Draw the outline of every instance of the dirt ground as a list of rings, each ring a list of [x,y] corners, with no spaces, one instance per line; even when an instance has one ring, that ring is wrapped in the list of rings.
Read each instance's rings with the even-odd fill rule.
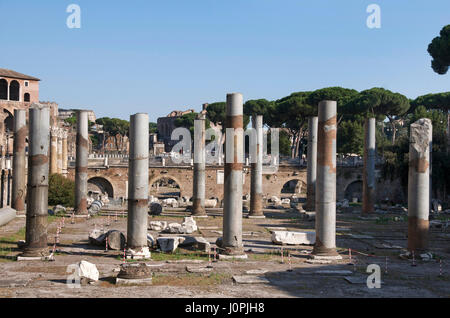
[[[368,218],[361,218],[358,211],[337,214],[337,247],[343,259],[330,264],[311,264],[306,262],[313,246],[283,246],[283,261],[281,255],[281,246],[272,244],[270,229],[280,227],[289,230],[314,230],[314,220],[305,220],[298,211],[287,209],[265,209],[266,219],[243,219],[243,239],[248,260],[222,260],[212,263],[212,271],[208,273],[187,273],[187,266],[204,267],[208,265],[208,254],[180,249],[174,254],[164,254],[152,250],[152,260],[145,262],[152,266],[153,286],[116,286],[114,282],[121,264],[123,251],[109,251],[88,244],[88,232],[94,228],[116,229],[126,233],[126,217],[95,216],[89,219],[76,218],[74,224],[66,217],[54,261],[15,261],[16,256],[21,253],[15,242],[24,238],[25,217],[18,217],[7,225],[0,227],[0,297],[39,297],[50,298],[73,297],[101,298],[108,297],[187,297],[191,298],[224,297],[230,298],[245,297],[257,298],[262,297],[450,297],[450,291],[450,234],[448,229],[430,229],[430,250],[435,256],[430,261],[416,260],[413,267],[412,260],[399,258],[407,244],[407,219],[405,213],[375,214]],[[100,281],[75,288],[67,284],[68,275],[67,266],[85,260],[96,265],[100,273]],[[196,220],[200,230],[191,236],[203,236],[214,246],[216,239],[222,235],[222,213],[218,209],[208,211],[209,218]],[[266,270],[267,272],[255,275],[267,279],[262,284],[236,284],[232,278],[236,275],[246,275],[247,270]],[[379,264],[381,271],[381,288],[368,289],[366,282],[369,275],[366,271],[369,264]],[[156,217],[149,217],[149,221],[162,220],[181,223],[188,213],[172,211]],[[61,222],[62,217],[49,217],[50,224],[48,229],[49,249],[52,249],[57,225]],[[323,270],[345,270],[351,273],[332,272],[318,273]],[[349,248],[351,248],[353,265],[349,265]],[[352,277],[357,280],[354,284],[349,282],[344,277]],[[155,238],[165,234],[149,231]]]

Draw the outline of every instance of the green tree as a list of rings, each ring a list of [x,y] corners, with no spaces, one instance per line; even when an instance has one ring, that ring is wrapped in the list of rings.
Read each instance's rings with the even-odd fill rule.
[[[429,45],[428,48],[428,52],[433,59],[431,63],[432,69],[437,73],[441,75],[446,74],[449,68],[450,64],[450,25],[446,25],[440,32],[440,36],[435,37]]]
[[[96,120],[97,125],[98,124],[103,125],[103,129],[106,133],[107,135],[112,136],[114,137],[116,149],[119,150],[118,141],[118,135],[125,136],[129,135],[129,123],[128,121],[117,118],[102,117]]]
[[[59,174],[51,174],[49,178],[48,199],[48,205],[56,205],[60,204],[66,207],[75,207],[75,182],[70,179],[66,178]]]
[[[72,115],[72,116],[65,119],[64,121],[72,126],[75,126],[77,121],[75,113],[73,114]]]
[[[215,125],[221,125],[222,127],[222,133],[225,132],[226,110],[226,102],[216,102],[209,104],[207,108],[206,118],[210,120]],[[250,120],[249,116],[244,114],[243,118],[243,122],[244,130],[248,125]]]
[[[188,113],[183,115],[175,120],[175,123],[174,123],[176,127],[182,127],[186,128],[190,130],[191,136],[194,136],[194,122],[198,117],[198,113],[192,112],[194,113]],[[209,129],[210,127],[210,121],[207,117],[205,120],[205,129]]]
[[[313,91],[308,98],[308,103],[313,106],[317,108],[320,101],[327,100],[333,100],[337,102],[338,125],[342,119],[344,115],[348,113],[345,107],[349,102],[358,96],[359,92],[353,89],[339,87],[328,87]]]
[[[344,106],[344,113],[362,114],[366,116],[370,115],[380,118],[380,116],[387,117],[389,121],[393,131],[391,140],[393,145],[395,142],[397,128],[396,124],[401,117],[403,115],[409,110],[410,106],[409,99],[400,93],[395,93],[382,88],[370,88],[372,89],[365,90],[361,92],[351,100]]]
[[[361,155],[363,154],[364,138],[364,129],[363,125],[361,121],[343,120],[340,124],[337,133],[337,153],[356,154]]]
[[[273,116],[272,124],[275,126],[285,128],[288,130],[293,142],[291,149],[291,157],[293,158],[298,157],[299,145],[306,133],[308,117],[317,114],[317,108],[311,105],[308,101],[311,92],[297,92],[275,101],[276,105],[275,112],[272,116]]]
[[[158,123],[150,122],[149,123],[149,133],[156,133],[156,134],[158,133],[157,124]]]

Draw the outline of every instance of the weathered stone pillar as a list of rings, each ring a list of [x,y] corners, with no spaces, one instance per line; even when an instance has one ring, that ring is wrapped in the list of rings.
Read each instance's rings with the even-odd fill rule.
[[[315,199],[317,168],[317,138],[318,120],[318,116],[313,116],[308,118],[308,146],[307,153],[307,199],[305,207],[305,210],[310,211],[315,211]]]
[[[319,103],[318,110],[318,134],[317,157],[316,203],[316,214],[315,218],[316,240],[315,245],[312,253],[314,258],[339,259],[343,258],[336,252],[336,154],[336,147],[337,125],[336,117],[337,105],[336,101],[330,101],[326,100]]]
[[[1,174],[1,185],[0,189],[1,193],[0,204],[0,208],[2,208],[6,207],[6,185],[7,175],[7,171],[6,169],[2,169]]]
[[[148,213],[148,194],[149,180],[148,167],[149,161],[148,157],[149,153],[149,121],[148,114],[143,113],[139,113],[134,115],[130,116],[130,148],[128,178],[129,183],[128,192],[128,211],[127,234],[127,257],[135,259],[150,258],[150,254],[147,241]]]
[[[48,255],[47,235],[48,197],[49,157],[49,133],[50,111],[49,107],[39,104],[34,103],[29,110],[29,138],[28,171],[27,193],[26,226],[26,244],[23,255],[27,257],[38,257]]]
[[[250,207],[249,218],[265,218],[263,211],[263,180],[262,173],[263,151],[263,115],[252,116],[252,127],[256,133],[256,151],[251,152],[256,155],[256,158],[252,158],[251,167],[251,184],[250,203]]]
[[[62,172],[64,176],[67,176],[68,170],[68,147],[67,142],[68,134],[66,130],[63,130],[62,135]]]
[[[75,208],[76,214],[88,214],[87,205],[87,180],[88,158],[88,112],[83,110],[77,110],[76,114],[77,118],[76,152],[76,160],[75,183]]]
[[[423,251],[427,248],[428,240],[429,218],[429,200],[430,182],[429,178],[430,152],[430,147],[432,139],[432,123],[430,119],[423,118],[410,125],[409,169],[408,182],[408,249],[411,251]]]
[[[62,129],[58,129],[57,149],[57,172],[58,174],[62,174]]]
[[[222,248],[221,253],[231,255],[245,255],[242,240],[242,204],[243,168],[243,96],[239,93],[227,94],[226,117],[226,121],[225,125],[226,129],[226,154],[224,172],[224,195],[223,218],[223,231]]]
[[[364,127],[365,131],[364,148],[364,159],[363,182],[363,198],[362,213],[365,214],[373,213],[374,211],[375,199],[376,195],[375,190],[375,168],[376,146],[376,139],[375,135],[376,123],[376,118],[366,118]]]
[[[14,111],[14,140],[13,169],[12,192],[12,208],[16,210],[20,214],[25,211],[25,197],[26,191],[25,168],[25,148],[27,132],[26,119],[26,110],[20,110],[18,109]]]
[[[58,173],[58,153],[57,155],[58,149],[57,151],[58,145],[58,130],[56,127],[52,127],[51,130],[51,134],[50,155],[50,174],[53,174]]]
[[[199,119],[195,120],[194,125],[194,147],[193,190],[193,216],[199,216],[203,217],[207,216],[205,209],[205,184],[206,180],[205,173],[205,163],[206,159],[205,150],[205,116],[200,114]]]

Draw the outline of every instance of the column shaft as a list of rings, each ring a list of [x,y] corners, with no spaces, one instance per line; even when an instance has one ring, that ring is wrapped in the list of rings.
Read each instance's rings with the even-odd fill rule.
[[[26,222],[26,246],[24,250],[23,256],[43,256],[48,254],[47,237],[48,194],[49,158],[48,159],[49,149],[49,132],[50,112],[49,107],[38,104],[33,104],[29,110],[29,144],[28,167],[27,197]]]
[[[432,136],[432,124],[430,119],[420,119],[410,126],[409,168],[408,183],[408,249],[411,251],[422,251],[427,248],[428,240],[429,218],[429,202],[430,182],[429,178],[430,166],[430,156]]]
[[[52,126],[51,131],[50,160],[50,174],[53,174],[58,173],[57,168],[58,163],[57,160],[58,137],[57,136],[57,128],[53,127]]]
[[[317,156],[316,204],[316,215],[315,220],[316,236],[316,240],[313,252],[314,255],[327,257],[340,258],[336,251],[336,160],[336,144],[337,126],[336,115],[337,105],[336,101],[320,101],[318,109],[318,133]]]
[[[317,138],[318,120],[318,116],[308,117],[308,138],[307,161],[307,200],[305,208],[308,211],[315,211],[315,198],[317,170]]]
[[[251,152],[256,155],[256,158],[252,158],[251,167],[251,182],[250,205],[250,210],[249,217],[263,217],[263,183],[262,172],[263,150],[263,115],[252,116],[252,126],[256,134],[256,151]]]
[[[243,96],[239,93],[227,94],[226,117],[226,150],[224,174],[224,196],[223,219],[223,234],[222,247],[225,249],[224,254],[231,254],[238,255],[243,254],[242,233],[242,203],[243,167]]]
[[[128,212],[127,235],[127,246],[128,248],[127,255],[133,258],[150,258],[150,253],[148,248],[147,239],[148,213],[148,190],[149,176],[148,172],[149,136],[149,122],[148,115],[143,113],[140,113],[130,116],[130,147],[128,176],[129,180],[128,195]]]
[[[66,176],[68,172],[68,156],[67,137],[67,131],[65,131],[63,132],[62,145],[62,173]]]
[[[14,140],[13,169],[12,192],[12,207],[19,213],[23,213],[25,210],[26,179],[25,170],[25,148],[27,132],[26,119],[26,110],[14,110]]]
[[[374,213],[375,195],[376,197],[375,188],[375,165],[376,147],[375,132],[376,126],[376,122],[375,118],[368,118],[365,120],[365,124],[364,129],[365,129],[364,152],[364,160],[363,183],[363,200],[362,213],[365,214]]]
[[[200,116],[198,120],[195,120],[194,125],[194,163],[193,186],[193,216],[206,216],[205,207],[205,163],[206,159],[205,152],[205,116]]]
[[[77,120],[76,151],[76,160],[75,183],[75,210],[77,214],[88,214],[87,207],[87,186],[88,154],[88,115],[87,111],[79,110],[76,112]]]

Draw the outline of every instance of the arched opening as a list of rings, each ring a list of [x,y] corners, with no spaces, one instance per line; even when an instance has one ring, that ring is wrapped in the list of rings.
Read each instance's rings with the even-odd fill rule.
[[[24,102],[30,102],[30,94],[29,93],[25,93],[24,96]]]
[[[306,194],[306,184],[302,181],[298,179],[294,179],[287,181],[283,186],[280,193],[289,194]]]
[[[350,200],[348,201],[353,203],[354,199],[356,199],[358,203],[362,201],[362,191],[363,185],[361,180],[357,180],[349,184],[345,190],[345,199]]]
[[[7,100],[8,96],[8,82],[4,79],[0,79],[0,99],[3,100]]]
[[[14,123],[14,118],[12,114],[8,110],[4,109],[5,117],[4,122],[4,126],[5,132],[13,133]]]
[[[157,180],[152,181],[150,185],[149,194],[160,198],[181,197],[181,187],[174,178],[164,176],[156,179]]]
[[[20,86],[18,81],[14,80],[10,82],[10,98],[8,98],[12,101],[19,101],[20,90]]]
[[[98,194],[104,195],[107,194],[110,199],[114,198],[114,192],[112,184],[106,179],[101,177],[93,177],[88,180],[88,195],[89,195],[95,198]]]

